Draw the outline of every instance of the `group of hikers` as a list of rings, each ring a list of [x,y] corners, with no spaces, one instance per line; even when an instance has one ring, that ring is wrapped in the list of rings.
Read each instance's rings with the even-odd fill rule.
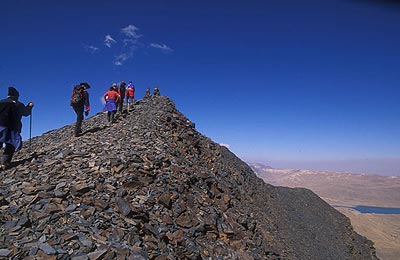
[[[119,86],[115,83],[113,83],[107,92],[103,96],[104,101],[105,105],[104,111],[107,111],[107,117],[109,124],[115,123],[115,116],[118,110],[121,114],[123,111],[124,101],[126,98],[127,109],[128,113],[133,107],[133,105],[135,94],[135,88],[131,80],[127,85],[123,80],[119,85]],[[70,105],[74,110],[77,116],[77,118],[74,131],[74,135],[77,137],[81,135],[82,131],[82,123],[84,116],[84,112],[87,117],[90,110],[89,94],[87,90],[91,87],[89,84],[84,82],[74,86],[73,92],[72,93]]]
[[[0,159],[0,170],[8,169],[10,167],[12,158],[16,150],[22,148],[22,138],[21,134],[22,128],[22,116],[26,117],[32,114],[33,102],[29,102],[26,106],[18,100],[20,95],[16,88],[10,86],[8,90],[7,98],[0,100],[0,149],[5,145],[3,153]],[[115,116],[119,110],[122,114],[124,105],[126,99],[127,109],[128,112],[133,109],[133,105],[135,94],[135,88],[131,81],[126,85],[123,80],[118,86],[115,82],[104,95],[105,106],[104,110],[107,111],[107,119],[110,125],[115,121]],[[74,135],[77,137],[82,134],[82,122],[84,118],[84,114],[88,117],[90,108],[89,94],[87,90],[91,87],[88,83],[84,82],[74,86],[70,102],[71,107],[73,108],[77,116],[76,123],[74,129]],[[148,88],[145,95],[149,92]]]
[[[105,93],[103,97],[105,102],[105,109],[107,112],[107,116],[109,124],[112,124],[115,120],[115,116],[117,112],[123,113],[124,100],[126,97],[127,109],[128,113],[132,109],[135,91],[135,88],[131,81],[127,86],[123,80],[118,88],[117,83],[113,83],[109,90]]]

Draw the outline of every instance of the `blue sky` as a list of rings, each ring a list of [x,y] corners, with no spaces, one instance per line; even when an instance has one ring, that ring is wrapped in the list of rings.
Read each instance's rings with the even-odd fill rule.
[[[75,122],[75,115],[68,105],[73,84],[86,81],[93,86],[90,90],[92,114],[102,110],[100,98],[113,82],[133,81],[137,90],[136,98],[142,98],[146,87],[159,86],[161,93],[173,99],[178,109],[196,124],[197,129],[217,142],[227,144],[235,154],[247,161],[263,162],[274,167],[296,167],[300,162],[303,168],[319,168],[361,171],[358,166],[367,161],[363,171],[381,174],[400,174],[400,72],[400,7],[393,1],[352,0],[302,1],[287,0],[209,1],[151,1],[43,1],[2,0],[0,4],[0,91],[6,97],[8,86],[13,85],[21,92],[21,101],[35,103],[32,136]],[[23,137],[29,137],[29,119],[24,119]]]

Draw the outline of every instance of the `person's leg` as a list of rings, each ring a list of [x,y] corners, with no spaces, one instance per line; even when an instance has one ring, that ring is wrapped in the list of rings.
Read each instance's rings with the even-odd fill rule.
[[[116,110],[112,110],[114,111],[111,111],[111,123],[114,123],[115,119]]]
[[[127,112],[129,112],[130,111],[130,107],[129,96],[126,96],[126,100]]]
[[[121,100],[120,102],[119,100],[118,106],[119,104],[119,108],[118,109],[121,114],[123,110],[123,100]]]
[[[3,168],[3,169],[7,169],[10,165],[13,155],[15,151],[15,147],[13,145],[6,143],[5,149],[3,154],[1,158],[1,164]]]
[[[84,112],[84,107],[82,106],[83,107],[78,107],[74,108],[75,112],[77,115],[77,119],[75,127],[75,131],[74,132],[75,136],[80,136],[78,135],[82,132],[81,125],[82,127],[82,122],[84,118],[83,114]]]
[[[2,167],[3,165],[3,160],[5,161],[5,157],[4,159],[2,158],[6,156],[4,156],[4,152],[6,151],[3,151],[3,154],[0,158],[0,165],[1,163],[0,168],[4,168]],[[3,142],[0,142],[0,149],[4,148],[3,147]]]

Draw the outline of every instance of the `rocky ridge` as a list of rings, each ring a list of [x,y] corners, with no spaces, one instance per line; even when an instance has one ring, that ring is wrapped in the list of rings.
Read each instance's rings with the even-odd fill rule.
[[[196,131],[194,124],[178,111],[172,101],[168,97],[152,95],[136,102],[133,112],[120,117],[116,123],[110,126],[106,126],[106,117],[102,112],[84,121],[84,134],[79,138],[72,137],[73,125],[66,126],[32,139],[32,154],[25,148],[15,156],[13,168],[0,173],[0,258],[25,259],[179,259],[376,259],[373,243],[354,232],[348,219],[332,208],[309,190],[277,187],[266,184],[254,174],[252,170],[232,153]]]

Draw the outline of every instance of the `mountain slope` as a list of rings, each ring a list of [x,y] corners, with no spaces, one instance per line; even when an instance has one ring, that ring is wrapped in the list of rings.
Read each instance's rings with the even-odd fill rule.
[[[105,124],[105,115],[100,113],[84,122],[84,135],[78,138],[72,137],[73,126],[67,126],[32,139],[32,149],[36,152],[30,155],[23,151],[15,157],[14,167],[0,174],[0,256],[15,258],[82,259],[322,259],[376,259],[372,243],[354,232],[347,218],[331,207],[309,190],[276,187],[266,184],[254,174],[250,168],[227,149],[218,145],[196,131],[193,123],[177,110],[171,100],[165,97],[153,95],[137,102],[133,112],[109,127]]]

